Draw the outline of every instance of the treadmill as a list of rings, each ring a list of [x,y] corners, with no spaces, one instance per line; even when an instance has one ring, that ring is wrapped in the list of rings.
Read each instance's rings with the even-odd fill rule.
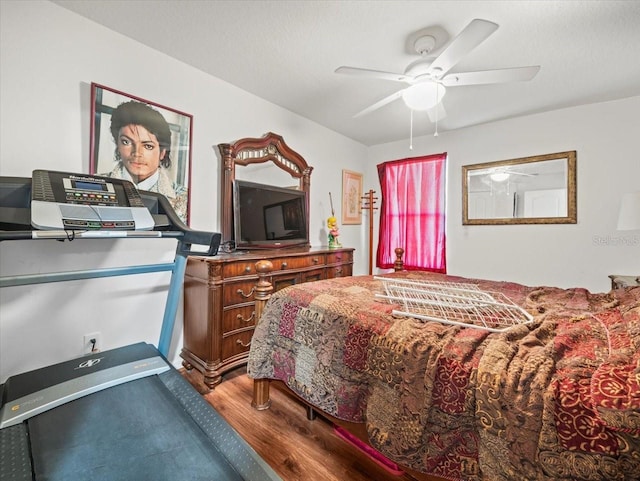
[[[0,387],[0,479],[8,481],[132,480],[273,481],[281,479],[269,466],[202,397],[167,360],[167,356],[188,254],[217,255],[221,234],[192,230],[180,220],[165,197],[159,194],[131,189],[126,181],[63,172],[35,171],[32,178],[0,177],[0,241],[53,239],[72,242],[77,239],[115,237],[136,238],[169,237],[178,241],[174,263],[0,278],[0,287],[172,270],[171,279],[158,347],[143,342],[91,354],[9,377]],[[77,201],[78,192],[107,191],[107,201]],[[38,217],[31,210],[41,204],[45,206],[47,215]],[[49,215],[58,211],[46,202],[59,204],[60,220]],[[193,246],[205,246],[205,252],[196,252]]]

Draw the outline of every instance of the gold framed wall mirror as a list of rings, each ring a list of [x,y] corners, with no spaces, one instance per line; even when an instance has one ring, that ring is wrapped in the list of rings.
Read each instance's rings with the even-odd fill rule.
[[[462,166],[463,225],[542,224],[577,224],[576,171],[576,151],[563,152]]]

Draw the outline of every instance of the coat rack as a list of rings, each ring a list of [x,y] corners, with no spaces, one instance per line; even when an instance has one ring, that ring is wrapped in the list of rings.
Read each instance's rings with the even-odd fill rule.
[[[378,199],[377,197],[374,197],[375,191],[373,190],[369,190],[366,195],[362,196],[361,199],[362,203],[360,207],[361,210],[369,210],[369,268],[368,272],[372,276],[373,252],[372,254],[373,244],[373,211],[376,210],[375,203]]]

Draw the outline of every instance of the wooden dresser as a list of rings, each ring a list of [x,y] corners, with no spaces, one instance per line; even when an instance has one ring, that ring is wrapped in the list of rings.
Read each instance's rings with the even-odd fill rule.
[[[352,275],[353,248],[330,249],[305,247],[223,254],[214,257],[194,256],[188,258],[184,282],[184,341],[181,355],[184,367],[188,369],[196,368],[203,373],[205,384],[212,388],[221,381],[224,373],[247,362],[249,348],[256,321],[254,292],[257,280],[256,263],[261,260],[270,260],[274,266],[271,280],[274,292],[292,284]]]

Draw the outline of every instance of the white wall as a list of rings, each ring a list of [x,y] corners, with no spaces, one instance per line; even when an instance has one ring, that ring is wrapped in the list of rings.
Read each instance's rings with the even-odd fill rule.
[[[327,244],[325,222],[330,213],[328,191],[340,198],[342,168],[363,172],[367,154],[364,146],[81,17],[47,1],[1,1],[0,10],[0,175],[29,177],[35,168],[55,170],[89,172],[90,86],[92,81],[193,115],[192,194],[191,227],[198,229],[219,231],[219,158],[216,145],[245,137],[260,137],[270,131],[277,133],[314,168],[311,185],[311,236],[313,245]],[[157,343],[170,275],[166,272],[133,276],[0,289],[0,383],[9,375],[81,355],[83,334],[101,331],[105,349],[140,341]],[[172,262],[176,243],[169,241],[83,241],[61,243],[56,241],[13,241],[0,243],[0,276],[5,276],[163,262]],[[366,271],[364,250],[358,227],[344,227],[341,231],[342,245],[356,247],[356,272]],[[182,317],[180,308],[170,358],[179,365]]]
[[[514,281],[530,285],[581,286],[597,292],[610,289],[609,274],[640,275],[640,231],[616,231],[618,209],[623,193],[640,190],[640,120],[640,96],[617,101],[588,105],[477,126],[457,131],[442,133],[437,137],[430,135],[414,139],[414,148],[410,152],[408,140],[376,146],[369,149],[369,164],[365,179],[379,190],[375,166],[383,161],[443,152],[448,152],[447,205],[447,260],[449,273],[462,276]],[[559,152],[577,150],[577,224],[473,226],[462,226],[462,191],[461,167],[465,165]]]

